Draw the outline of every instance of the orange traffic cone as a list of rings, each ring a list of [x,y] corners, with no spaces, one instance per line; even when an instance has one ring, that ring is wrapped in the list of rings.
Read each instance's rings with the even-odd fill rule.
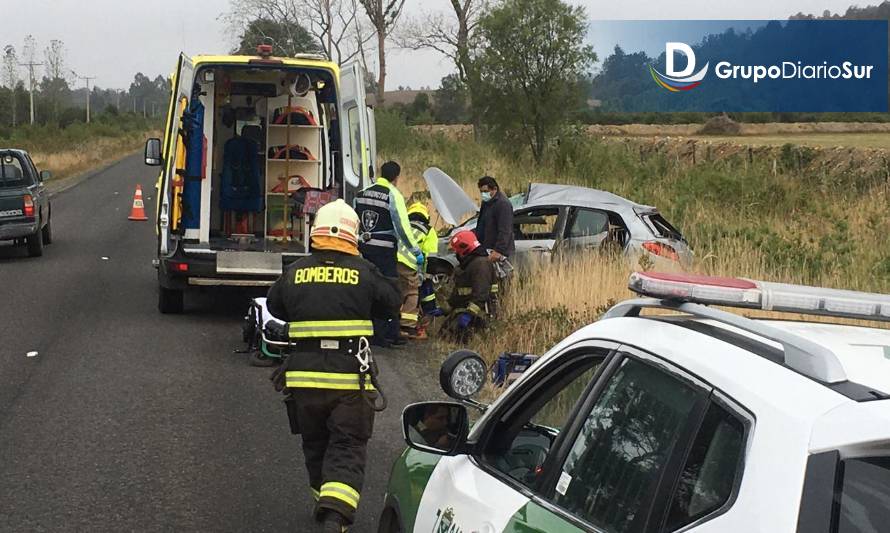
[[[147,221],[148,219],[145,213],[144,205],[141,186],[137,184],[132,207],[131,213],[128,218],[129,220],[138,221]]]

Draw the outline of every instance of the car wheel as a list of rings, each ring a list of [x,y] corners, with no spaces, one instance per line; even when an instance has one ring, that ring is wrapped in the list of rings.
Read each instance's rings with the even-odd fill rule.
[[[178,314],[183,312],[184,306],[183,290],[171,289],[159,286],[158,301],[158,309],[163,314]]]
[[[39,230],[26,238],[27,243],[28,253],[30,257],[39,257],[43,255],[44,239],[44,235],[42,230]]]
[[[52,224],[50,218],[42,229],[43,239],[44,244],[52,244]]]
[[[378,533],[403,533],[403,529],[400,522],[397,514],[392,507],[386,507],[381,515],[378,528]]]

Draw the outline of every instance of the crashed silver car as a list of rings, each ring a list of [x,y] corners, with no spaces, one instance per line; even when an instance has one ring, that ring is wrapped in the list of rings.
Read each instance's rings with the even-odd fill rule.
[[[655,267],[671,263],[689,264],[693,254],[683,235],[660,214],[656,208],[639,204],[609,192],[577,186],[531,183],[525,193],[509,198],[514,207],[514,233],[516,252],[511,261],[520,267],[541,259],[547,260],[559,254],[590,250],[622,254],[636,265],[641,255],[647,255]],[[423,176],[438,214],[450,228],[440,234],[439,255],[431,258],[427,270],[432,274],[450,274],[457,258],[448,250],[448,240],[455,232],[475,228],[478,206],[453,179],[441,170],[434,167],[426,170]]]

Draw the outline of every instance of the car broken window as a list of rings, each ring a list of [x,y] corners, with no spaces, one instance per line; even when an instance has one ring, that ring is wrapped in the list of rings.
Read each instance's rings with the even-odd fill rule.
[[[558,208],[545,208],[526,211],[519,213],[514,216],[514,235],[516,240],[531,240],[552,239],[556,239],[556,227],[559,216],[559,212]]]
[[[685,242],[685,239],[679,230],[677,229],[664,218],[660,213],[655,212],[641,215],[641,217],[656,237],[671,239]]]

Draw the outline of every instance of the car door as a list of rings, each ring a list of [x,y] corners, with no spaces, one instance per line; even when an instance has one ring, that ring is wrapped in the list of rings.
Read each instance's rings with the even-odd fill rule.
[[[543,468],[546,473],[535,496],[513,520],[513,532],[547,531],[548,524],[558,517],[581,531],[607,531],[611,533],[697,531],[736,531],[718,520],[733,504],[742,476],[747,439],[754,420],[730,400],[698,378],[663,360],[630,347],[622,346],[610,360],[609,365],[567,429],[561,435]]]
[[[370,185],[375,163],[373,159],[377,149],[372,146],[372,139],[370,131],[370,117],[366,102],[363,67],[356,60],[341,67],[339,111],[342,145],[344,186],[347,186],[345,193],[359,190]],[[350,201],[352,194],[343,194]]]
[[[185,159],[185,142],[182,118],[188,107],[191,95],[194,78],[194,65],[191,58],[181,53],[172,79],[172,90],[162,154],[164,165],[157,187],[158,194],[157,215],[157,231],[159,238],[159,254],[166,257],[175,250],[174,233],[178,228],[181,211],[181,197],[182,183],[176,171],[184,169]]]
[[[561,246],[568,251],[598,250],[609,233],[609,214],[601,210],[577,207],[572,207],[569,211],[564,232],[564,239]]]
[[[535,206],[514,211],[514,237],[516,262],[524,266],[538,261],[550,259],[557,241],[563,230],[564,216],[561,216],[565,209],[557,206]]]
[[[473,454],[441,458],[427,484],[419,504],[413,531],[426,533],[431,531],[496,532],[505,531],[518,512],[527,506],[533,496],[550,448],[564,426],[568,424],[576,407],[585,396],[617,344],[604,342],[591,342],[574,346],[539,369],[535,369],[535,379],[518,382],[487,416]],[[569,529],[550,529],[550,531],[573,531]]]

